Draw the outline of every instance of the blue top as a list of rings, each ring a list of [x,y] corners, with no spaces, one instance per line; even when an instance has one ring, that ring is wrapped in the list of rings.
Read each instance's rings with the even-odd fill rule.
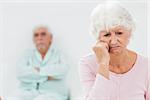
[[[48,93],[53,94],[61,98],[61,100],[66,100],[68,96],[68,89],[66,85],[65,84],[65,75],[67,74],[68,66],[63,55],[59,52],[61,51],[55,49],[52,44],[49,49],[43,60],[40,54],[36,49],[34,50],[27,50],[23,55],[19,61],[17,65],[17,77],[20,81],[21,82],[20,87],[21,89],[26,90],[37,90],[41,93]],[[55,78],[55,80],[48,80],[48,76]],[[40,71],[39,72],[35,70],[35,67],[39,67]]]

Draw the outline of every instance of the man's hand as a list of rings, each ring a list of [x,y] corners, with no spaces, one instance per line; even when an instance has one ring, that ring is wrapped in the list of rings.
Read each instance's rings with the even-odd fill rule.
[[[97,41],[97,42],[93,48],[93,50],[97,58],[97,60],[100,66],[99,65],[98,73],[109,79],[109,66],[110,56],[108,50],[109,52],[109,47],[107,43],[99,41]]]
[[[50,76],[48,76],[48,80],[54,80],[56,79]]]

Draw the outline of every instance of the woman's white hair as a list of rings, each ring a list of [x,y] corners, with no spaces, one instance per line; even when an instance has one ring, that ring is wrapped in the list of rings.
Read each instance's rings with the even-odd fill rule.
[[[91,26],[90,30],[92,34],[94,34],[97,39],[99,36],[100,31],[104,30],[108,30],[107,31],[111,28],[118,26],[120,26],[124,27],[132,32],[135,28],[135,24],[133,19],[130,13],[122,6],[117,2],[113,2],[111,3],[107,2],[103,4],[99,4],[97,7],[96,6],[93,10],[91,14],[90,20],[91,22],[90,24]]]

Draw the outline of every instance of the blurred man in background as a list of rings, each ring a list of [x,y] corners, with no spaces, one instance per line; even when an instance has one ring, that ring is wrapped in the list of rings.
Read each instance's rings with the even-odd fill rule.
[[[22,58],[20,59],[18,64],[17,67],[17,77],[21,84],[20,85],[20,89],[18,93],[6,99],[9,100],[68,100],[68,90],[66,85],[65,84],[65,76],[67,72],[68,68],[64,57],[61,52],[54,47],[53,42],[53,36],[49,29],[47,27],[43,26],[39,26],[35,28],[33,34],[33,39],[36,49],[34,50],[30,50],[26,51]]]

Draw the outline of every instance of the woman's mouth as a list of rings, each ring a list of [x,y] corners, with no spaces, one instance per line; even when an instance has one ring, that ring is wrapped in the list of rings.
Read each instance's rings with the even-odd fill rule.
[[[112,50],[115,50],[119,48],[121,46],[113,46],[108,49]]]

